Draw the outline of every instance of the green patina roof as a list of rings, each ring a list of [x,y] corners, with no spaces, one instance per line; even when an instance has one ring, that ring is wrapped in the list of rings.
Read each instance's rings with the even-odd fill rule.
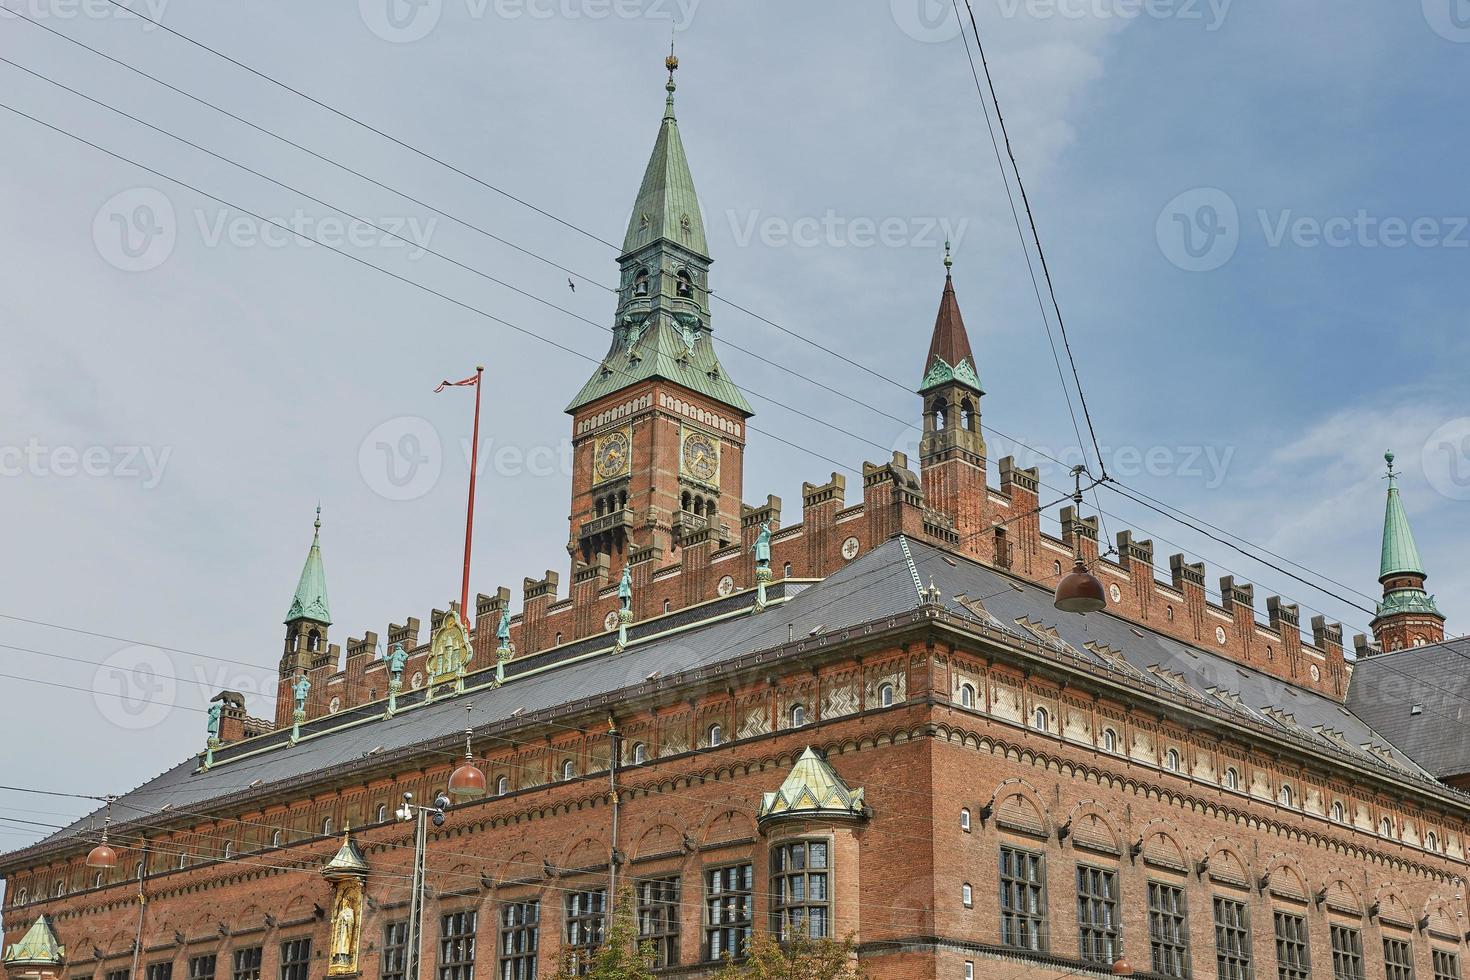
[[[1384,455],[1389,465],[1387,501],[1383,532],[1380,571],[1380,578],[1400,574],[1425,575],[1405,510],[1402,503],[1396,483],[1397,477],[1392,468],[1393,456],[1391,452]]]
[[[318,507],[314,528],[314,538],[300,576],[299,581],[288,612],[286,622],[298,619],[309,619],[329,625],[331,620],[323,563],[319,541],[320,521],[320,507]]]
[[[629,222],[622,252],[629,253],[663,238],[703,255],[708,255],[708,248],[698,200],[674,112],[674,84],[671,71],[665,111],[654,147]]]
[[[37,965],[61,965],[65,957],[65,947],[60,942],[50,922],[49,916],[42,915],[35,922],[19,942],[11,945],[7,948],[3,959],[6,966]]]
[[[653,327],[639,333],[618,328],[612,347],[600,366],[565,410],[570,412],[635,383],[657,377],[671,381],[730,406],[748,416],[755,413],[735,384],[728,379],[715,353],[709,332],[701,327],[685,329],[672,314],[660,311],[653,314]]]
[[[790,816],[839,816],[860,817],[866,814],[863,790],[848,787],[829,765],[811,748],[807,747],[777,791],[764,794],[757,819],[764,820]]]

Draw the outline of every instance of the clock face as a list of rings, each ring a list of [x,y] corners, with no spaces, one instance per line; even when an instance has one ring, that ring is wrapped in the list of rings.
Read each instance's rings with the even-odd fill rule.
[[[624,430],[612,433],[598,440],[595,445],[594,454],[595,475],[599,482],[608,480],[624,475],[629,469],[631,453],[631,444],[628,433]]]
[[[716,440],[703,432],[689,431],[684,438],[681,457],[684,474],[702,482],[711,483],[717,482],[719,461],[719,446]]]

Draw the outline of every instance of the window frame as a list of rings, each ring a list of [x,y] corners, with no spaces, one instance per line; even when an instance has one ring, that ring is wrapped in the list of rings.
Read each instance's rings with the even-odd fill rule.
[[[1458,951],[1431,947],[1431,965],[1433,980],[1461,980],[1460,958]]]
[[[256,946],[236,948],[232,950],[231,967],[232,980],[262,980],[263,946]]]
[[[186,964],[188,980],[215,980],[218,963],[218,956],[215,952],[190,956]],[[203,967],[207,964],[207,969]]]
[[[523,898],[500,902],[497,911],[496,977],[500,980],[534,980],[537,973],[541,901],[537,898]]]
[[[144,980],[172,980],[173,968],[173,960],[161,960],[145,964]]]
[[[1079,958],[1088,963],[1110,965],[1123,955],[1122,920],[1120,914],[1119,870],[1115,867],[1078,862],[1076,867],[1077,919],[1079,946]],[[1096,886],[1101,880],[1107,884],[1104,890],[1098,890]]]
[[[408,919],[385,922],[379,960],[380,980],[406,980],[408,973]]]
[[[638,931],[638,943],[640,950],[646,942],[652,945],[654,952],[653,968],[657,969],[679,965],[681,876],[675,873],[638,879],[635,883],[635,913]]]
[[[1412,939],[1405,939],[1394,936],[1384,936],[1382,940],[1385,980],[1415,980],[1415,975]]]
[[[312,951],[312,936],[306,935],[293,937],[283,940],[279,943],[278,980],[310,980],[310,974]]]
[[[1365,958],[1363,949],[1361,929],[1335,922],[1329,922],[1329,946],[1332,957],[1332,973],[1334,980],[1366,980]]]
[[[805,924],[810,937],[816,939],[830,938],[832,934],[834,866],[832,837],[802,837],[775,841],[770,848],[768,888],[770,929],[782,943],[794,938],[796,929]],[[815,853],[820,848],[821,864],[815,864]]]
[[[563,951],[572,972],[581,976],[589,971],[598,949],[606,940],[608,903],[606,887],[566,891],[564,899]]]
[[[440,980],[474,980],[478,933],[478,909],[471,907],[441,911],[440,917],[435,976]]]
[[[1251,980],[1253,975],[1252,936],[1249,902],[1225,895],[1211,895],[1212,914],[1215,936],[1215,949],[1218,980]]]
[[[1000,944],[1009,948],[1043,952],[1049,950],[1049,933],[1045,853],[1002,842],[999,849],[997,869],[1000,922]],[[1015,865],[1022,861],[1023,869],[1018,874]]]
[[[1149,926],[1150,966],[1153,972],[1169,977],[1186,978],[1191,976],[1191,965],[1187,893],[1183,885],[1151,878],[1147,883],[1147,905]],[[1162,899],[1167,896],[1171,901],[1166,906]]]
[[[1311,980],[1310,939],[1310,928],[1306,915],[1275,907],[1272,911],[1274,939],[1276,952],[1278,980]]]
[[[755,922],[754,899],[754,861],[738,861],[701,868],[702,914],[701,959],[707,963],[729,960],[740,961],[746,957]],[[732,872],[744,878],[733,887],[727,886],[725,877]],[[732,951],[732,938],[737,948]]]

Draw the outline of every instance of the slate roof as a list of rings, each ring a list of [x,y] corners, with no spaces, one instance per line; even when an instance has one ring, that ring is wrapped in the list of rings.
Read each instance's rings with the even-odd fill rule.
[[[448,749],[466,726],[466,704],[474,705],[470,721],[476,727],[531,721],[536,712],[615,705],[614,692],[652,690],[658,677],[714,666],[810,636],[830,635],[848,627],[915,612],[931,582],[941,592],[941,608],[952,617],[986,621],[993,630],[1048,647],[1052,653],[1171,698],[1261,728],[1318,753],[1338,755],[1394,778],[1420,780],[1444,791],[1367,723],[1328,698],[1242,666],[1220,655],[1150,632],[1107,614],[1077,615],[1055,610],[1050,591],[901,535],[884,542],[820,582],[809,585],[775,583],[771,595],[790,599],[750,615],[751,592],[630,628],[631,646],[621,654],[591,652],[610,647],[605,635],[508,663],[506,684],[411,708],[422,692],[406,696],[392,719],[364,708],[312,721],[293,747],[283,731],[220,749],[215,767],[201,773],[194,755],[115,801],[114,816],[123,822],[169,807],[172,812],[207,809],[211,802],[300,780],[398,752]],[[33,846],[43,846],[101,826],[102,809]],[[1015,625],[1020,618],[1055,628],[1056,638]],[[1396,765],[1360,747],[1374,742],[1395,753]],[[1087,649],[1089,642],[1117,651],[1118,659]],[[700,624],[695,616],[724,617]]]
[[[1470,637],[1462,637],[1435,644],[1361,657],[1355,665],[1347,699],[1349,708],[1440,779],[1470,773],[1470,687]]]

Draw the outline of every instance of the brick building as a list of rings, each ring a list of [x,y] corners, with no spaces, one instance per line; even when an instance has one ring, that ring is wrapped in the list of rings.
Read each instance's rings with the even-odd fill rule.
[[[1273,595],[1258,617],[1252,585],[1222,578],[1219,603],[1207,596],[1205,567],[1172,555],[1160,576],[1151,542],[1120,532],[1114,557],[1100,555],[1096,519],[1063,508],[1060,535],[1042,530],[1038,473],[1001,458],[990,486],[978,369],[948,269],[916,403],[924,432],[917,469],[902,455],[864,467],[860,500],[849,501],[842,477],[804,486],[799,519],[786,523],[780,499],[745,504],[741,470],[750,408],[712,348],[707,242],[674,111],[672,74],[665,113],[627,231],[611,349],[569,406],[575,449],[566,594],[555,570],[525,579],[517,608],[508,588],[416,620],[334,644],[319,523],[288,612],[274,718],[249,718],[241,696],[222,691],[202,750],[77,824],[4,858],[6,967],[13,976],[140,980],[303,980],[331,975],[403,980],[408,953],[415,825],[395,816],[405,791],[424,804],[442,793],[467,752],[488,783],[485,797],[452,804],[427,835],[421,976],[529,978],[597,945],[611,899],[627,889],[667,976],[706,977],[755,930],[801,928],[851,938],[872,976],[970,979],[1108,975],[1118,959],[1157,976],[1460,978],[1464,953],[1467,801],[1352,711],[1340,626],[1316,617],[1304,634],[1297,607]],[[1378,640],[1428,643],[1423,577],[1395,488],[1384,538],[1394,538]],[[1051,590],[1079,553],[1105,586],[1107,610],[1086,616],[1057,611]],[[104,831],[117,866],[86,866]]]

